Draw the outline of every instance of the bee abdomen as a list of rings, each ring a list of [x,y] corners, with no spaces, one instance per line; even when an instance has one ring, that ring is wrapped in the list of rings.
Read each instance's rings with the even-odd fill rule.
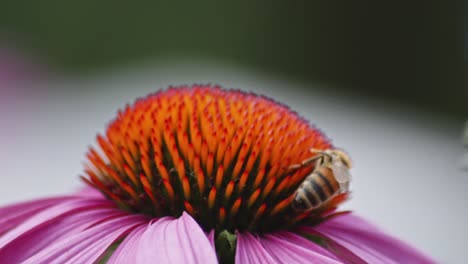
[[[313,173],[316,174],[315,181],[318,184],[325,190],[329,197],[330,196],[334,194],[334,193],[338,191],[339,187],[339,185],[333,177],[333,180],[326,176],[330,176],[329,172],[318,170]]]
[[[322,168],[317,170],[304,179],[297,191],[292,206],[297,210],[309,210],[320,207],[324,203],[336,194],[339,190],[339,184],[334,178],[333,174],[331,170],[327,168]]]
[[[315,175],[311,175],[305,182],[304,180],[303,187],[304,189],[308,199],[311,200],[312,198],[316,198],[319,202],[323,202],[327,200],[328,196],[324,189],[322,187],[317,181],[317,176]]]

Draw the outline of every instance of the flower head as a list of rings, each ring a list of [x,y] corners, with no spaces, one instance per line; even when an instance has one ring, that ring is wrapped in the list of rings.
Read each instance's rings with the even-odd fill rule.
[[[230,262],[243,263],[302,263],[306,262],[327,263],[387,263],[391,261],[411,263],[432,263],[430,260],[399,241],[386,235],[350,213],[335,211],[336,207],[348,197],[347,190],[331,196],[323,206],[310,210],[294,210],[291,205],[297,190],[306,177],[314,171],[314,163],[290,170],[291,164],[300,164],[311,156],[310,149],[325,150],[332,148],[330,141],[318,130],[287,107],[265,97],[236,90],[229,90],[208,86],[193,86],[167,89],[138,100],[132,105],[127,105],[110,124],[105,134],[97,137],[98,147],[89,149],[83,180],[91,187],[73,196],[53,198],[1,208],[0,227],[0,259],[8,257],[9,263],[64,263],[68,262],[91,263],[99,260],[111,263],[200,263]]]
[[[313,167],[305,167],[292,172],[287,169],[290,164],[299,163],[310,155],[309,148],[326,149],[332,145],[321,133],[285,106],[266,98],[242,92],[208,87],[174,88],[154,94],[139,100],[132,106],[127,106],[109,126],[105,136],[97,136],[102,153],[92,149],[88,152],[89,167],[84,178],[90,185],[96,187],[122,208],[134,212],[149,214],[156,217],[165,216],[179,217],[185,210],[206,230],[228,230],[270,231],[304,218],[304,214],[289,209],[294,192]]]

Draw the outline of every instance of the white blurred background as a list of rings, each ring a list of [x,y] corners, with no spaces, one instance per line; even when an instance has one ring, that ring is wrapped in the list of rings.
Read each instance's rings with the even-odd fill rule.
[[[0,97],[0,205],[39,197],[70,193],[82,185],[78,177],[82,170],[82,163],[88,146],[95,143],[95,134],[105,130],[106,125],[125,104],[158,89],[173,85],[199,83],[215,83],[227,88],[238,88],[266,95],[286,104],[323,130],[333,141],[335,145],[348,151],[354,161],[352,189],[354,198],[343,207],[350,209],[372,221],[388,232],[409,242],[443,263],[462,263],[466,255],[468,212],[467,200],[468,172],[460,169],[460,162],[464,153],[461,136],[464,120],[447,115],[428,112],[406,105],[339,92],[325,84],[297,82],[278,75],[270,75],[207,61],[185,60],[168,64],[150,64],[110,71],[78,78],[70,76],[59,79],[2,86]]]

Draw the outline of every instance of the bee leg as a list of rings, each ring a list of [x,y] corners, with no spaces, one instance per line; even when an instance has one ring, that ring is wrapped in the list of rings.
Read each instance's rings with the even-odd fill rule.
[[[316,155],[318,156],[314,156],[303,161],[302,162],[302,166],[305,166],[309,164],[314,162],[322,157],[322,155]]]
[[[333,159],[333,157],[329,152],[328,150],[323,150],[312,148],[308,150],[312,153],[314,153],[320,156],[326,156],[330,158],[331,159]]]
[[[290,165],[288,168],[288,170],[293,170],[301,168],[303,166],[300,164],[292,164],[294,165]]]
[[[311,149],[310,147],[309,152],[317,154],[321,154],[323,151],[323,150],[312,148]]]
[[[294,164],[288,167],[289,170],[299,169],[300,168],[309,165],[309,164],[314,162],[318,159],[322,157],[321,155],[317,155],[310,158],[306,159],[299,164]]]

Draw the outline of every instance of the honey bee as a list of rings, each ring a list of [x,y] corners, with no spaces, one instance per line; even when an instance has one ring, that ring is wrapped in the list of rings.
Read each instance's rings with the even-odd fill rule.
[[[315,167],[313,172],[305,178],[297,190],[291,205],[294,211],[309,211],[319,208],[336,195],[342,193],[348,192],[351,178],[349,171],[352,165],[350,158],[344,151],[337,149],[328,149],[324,150],[310,149],[310,152],[316,154],[299,164],[290,165],[289,169],[297,169],[311,164],[315,162]]]

